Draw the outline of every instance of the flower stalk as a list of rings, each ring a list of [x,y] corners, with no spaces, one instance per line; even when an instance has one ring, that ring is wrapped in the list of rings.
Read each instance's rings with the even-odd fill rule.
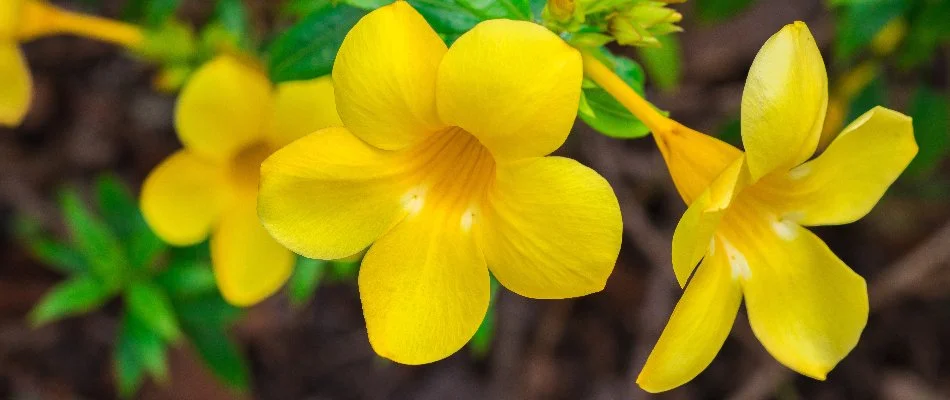
[[[112,43],[131,49],[138,49],[144,41],[144,34],[141,29],[133,25],[109,19],[77,13],[62,9],[40,1],[28,1],[24,6],[23,21],[17,33],[18,40],[24,41],[46,36],[60,34],[73,34]]]

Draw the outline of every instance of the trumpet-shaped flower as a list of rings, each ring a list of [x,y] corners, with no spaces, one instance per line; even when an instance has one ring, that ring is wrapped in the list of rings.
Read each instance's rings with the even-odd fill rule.
[[[868,318],[868,296],[864,280],[835,256],[819,238],[802,226],[833,225],[853,222],[868,213],[917,153],[910,117],[881,107],[874,108],[846,127],[823,153],[813,158],[820,136],[827,104],[827,78],[824,64],[813,37],[803,23],[790,24],[768,40],[753,62],[742,98],[741,133],[746,152],[689,129],[678,129],[655,136],[677,187],[689,207],[677,227],[673,241],[673,267],[679,284],[687,287],[637,381],[646,391],[659,392],[684,384],[702,371],[712,360],[728,336],[743,298],[752,330],[770,354],[790,369],[820,380],[855,347]]]
[[[328,76],[310,81],[288,82],[272,87],[263,72],[230,56],[219,56],[201,67],[184,87],[177,104],[175,126],[184,148],[169,157],[153,170],[144,183],[141,196],[141,206],[147,222],[162,239],[174,245],[191,245],[205,240],[209,235],[214,273],[223,296],[235,305],[251,305],[277,291],[291,274],[295,255],[272,239],[260,224],[256,213],[260,163],[275,150],[300,137],[326,127],[342,125],[335,111],[332,82]]]
[[[32,78],[24,56],[19,47],[19,42],[43,36],[61,33],[76,33],[129,46],[137,45],[142,39],[142,34],[137,28],[117,22],[65,12],[40,0],[3,0],[0,4],[0,78],[4,82],[0,87],[0,125],[15,126],[20,124],[28,111],[32,96]]]
[[[399,1],[369,13],[348,33],[337,56],[333,70],[338,110],[345,127],[324,130],[298,140],[264,161],[258,211],[265,226],[279,242],[308,257],[330,259],[348,256],[369,247],[357,279],[371,346],[379,355],[407,365],[437,361],[460,349],[475,333],[489,306],[489,269],[506,288],[527,297],[550,299],[585,295],[602,290],[618,256],[622,230],[618,202],[607,182],[595,172],[570,159],[546,156],[564,143],[576,115],[582,79],[581,55],[545,28],[531,23],[502,20],[483,21],[448,48],[422,17],[408,3]]]

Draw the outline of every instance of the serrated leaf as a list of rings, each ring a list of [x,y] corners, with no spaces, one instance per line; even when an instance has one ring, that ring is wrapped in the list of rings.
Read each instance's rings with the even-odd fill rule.
[[[83,314],[94,310],[103,305],[114,293],[111,289],[92,276],[80,276],[57,285],[40,300],[30,313],[29,320],[33,326],[38,326],[67,317]]]
[[[136,201],[127,187],[113,175],[106,174],[99,177],[97,181],[97,192],[99,207],[106,221],[119,238],[124,238],[123,244],[130,266],[135,270],[143,270],[150,266],[158,255],[166,249],[165,245],[149,227],[141,213]]]
[[[60,201],[66,224],[77,249],[84,257],[94,274],[109,287],[119,287],[121,282],[125,279],[128,268],[128,261],[123,250],[121,242],[105,223],[95,216],[87,209],[74,191],[67,190],[63,194]]]
[[[917,90],[911,103],[910,111],[913,121],[914,135],[918,143],[919,151],[915,158],[908,167],[907,172],[911,174],[921,176],[931,173],[940,161],[945,157],[950,149],[950,103],[946,95],[924,86],[920,86]]]
[[[366,12],[363,10],[345,5],[325,8],[307,16],[275,39],[266,49],[268,70],[271,80],[276,83],[287,81],[313,79],[330,73],[337,52],[346,34]]]
[[[166,382],[168,377],[167,346],[161,337],[148,326],[130,313],[126,312],[123,317],[118,339],[120,347],[131,352],[131,356],[158,382]]]
[[[47,266],[61,273],[68,275],[85,273],[89,271],[88,264],[80,253],[68,245],[52,239],[42,232],[38,223],[26,217],[18,216],[14,223],[14,232],[20,242],[30,253],[33,258]]]
[[[305,305],[311,300],[322,279],[327,263],[327,261],[298,257],[293,273],[287,284],[289,298],[292,305],[298,307]]]
[[[670,90],[678,86],[681,78],[682,58],[682,52],[679,38],[675,35],[670,34],[657,37],[660,43],[660,47],[638,47],[639,54],[649,77],[654,84],[660,89],[665,91]]]
[[[213,273],[210,266],[207,262],[197,261],[175,261],[169,264],[168,268],[156,277],[155,281],[173,298],[185,298],[199,296],[211,293],[215,293],[217,289]]]
[[[580,107],[578,111],[579,117],[592,128],[610,137],[623,138],[636,138],[646,136],[650,130],[612,96],[594,83],[587,81],[591,84],[584,85],[583,91],[584,107]],[[600,59],[609,67],[613,68],[615,73],[628,85],[638,93],[643,94],[644,76],[642,68],[634,61],[625,57],[612,55],[602,48],[597,54]]]
[[[126,290],[124,298],[128,312],[134,317],[138,319],[166,340],[175,341],[181,335],[179,324],[170,300],[160,288],[149,282],[133,281]]]

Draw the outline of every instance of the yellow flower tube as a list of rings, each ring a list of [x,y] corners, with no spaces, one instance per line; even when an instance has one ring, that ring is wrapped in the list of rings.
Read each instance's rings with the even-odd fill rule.
[[[868,298],[865,281],[834,255],[822,241],[804,227],[850,223],[867,214],[917,153],[910,117],[882,107],[874,108],[846,127],[820,156],[814,158],[828,104],[827,78],[820,52],[805,24],[797,22],[782,29],[765,43],[752,65],[742,98],[741,126],[745,152],[667,119],[656,111],[593,57],[585,57],[585,70],[589,77],[605,88],[651,128],[676,185],[689,208],[677,226],[673,240],[673,267],[678,283],[686,289],[636,382],[648,392],[661,392],[689,382],[712,361],[728,335],[743,298],[754,335],[779,362],[800,373],[821,380],[856,345],[868,318]]]
[[[0,125],[13,126],[19,125],[27,113],[32,97],[32,78],[24,57],[18,46],[20,42],[31,40],[39,37],[66,33],[79,35],[118,44],[133,50],[142,44],[143,38],[141,30],[134,26],[111,20],[69,12],[50,5],[40,0],[4,0],[0,6],[0,75],[4,82],[0,90]]]
[[[368,248],[357,279],[370,343],[379,355],[404,364],[424,364],[442,359],[462,348],[480,326],[490,302],[489,270],[504,287],[529,298],[552,299],[580,296],[602,290],[613,268],[621,245],[622,227],[618,202],[608,183],[594,171],[571,159],[548,156],[567,139],[579,103],[582,78],[581,54],[540,25],[522,21],[493,20],[480,23],[448,48],[423,17],[406,2],[398,1],[369,13],[346,35],[332,70],[339,113],[345,128],[331,128],[307,136],[276,152],[263,163],[259,207],[260,218],[273,237],[294,251],[312,258],[330,259],[346,257]]]
[[[142,186],[141,207],[146,221],[163,240],[174,245],[193,245],[210,237],[213,267],[219,288],[226,300],[235,305],[251,305],[276,292],[290,276],[294,261],[293,254],[270,237],[257,219],[257,197],[260,163],[274,151],[300,137],[322,128],[342,125],[336,113],[332,84],[329,77],[306,81],[282,83],[273,87],[260,69],[229,56],[219,56],[201,67],[184,87],[177,104],[175,114],[176,131],[185,148],[167,158],[153,170]]]

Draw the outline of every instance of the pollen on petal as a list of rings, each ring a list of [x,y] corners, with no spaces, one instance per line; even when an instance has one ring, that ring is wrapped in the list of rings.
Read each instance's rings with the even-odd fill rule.
[[[474,223],[475,217],[475,213],[471,210],[467,210],[462,214],[461,221],[461,227],[463,231],[470,231]]]
[[[406,211],[411,215],[418,214],[422,209],[425,202],[425,191],[420,188],[415,188],[411,190],[404,195],[402,202]]]
[[[802,179],[806,177],[810,174],[812,170],[811,165],[807,164],[804,164],[792,169],[788,173],[789,178],[793,180],[798,180]]]
[[[773,220],[771,224],[773,229],[779,237],[784,240],[789,241],[793,240],[797,237],[797,233],[794,227],[794,222],[784,219]]]
[[[722,240],[724,249],[725,249],[729,263],[731,267],[732,275],[732,279],[747,279],[751,277],[751,270],[748,262],[743,253],[736,248],[727,240]]]

